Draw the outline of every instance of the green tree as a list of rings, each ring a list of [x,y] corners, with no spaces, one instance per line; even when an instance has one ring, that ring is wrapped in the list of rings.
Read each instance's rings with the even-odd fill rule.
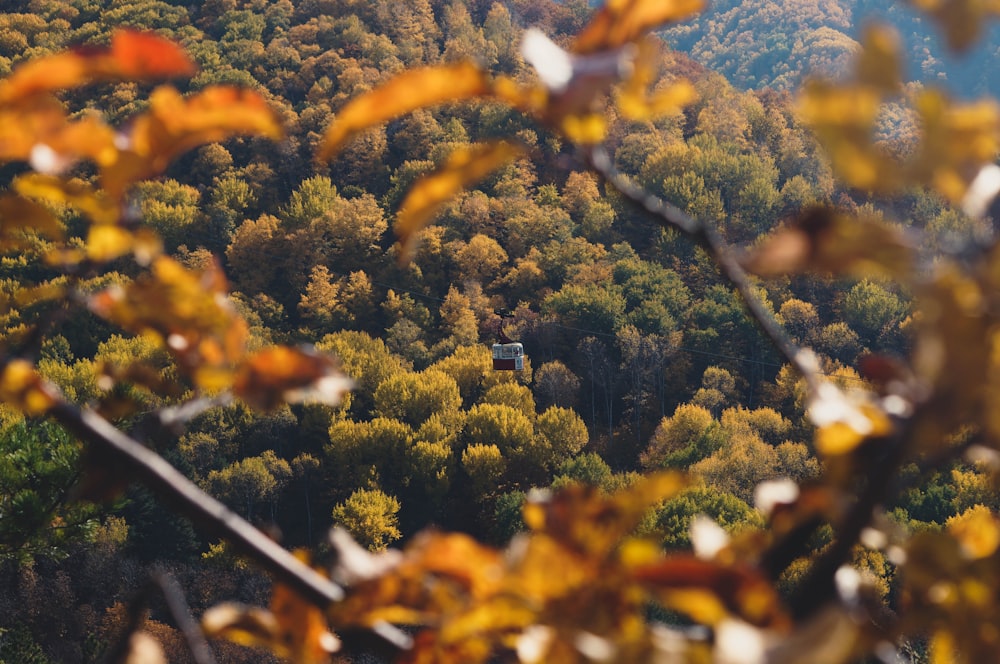
[[[182,244],[198,237],[203,230],[198,226],[204,222],[200,204],[202,194],[194,187],[181,184],[175,180],[170,179],[159,182],[144,182],[133,191],[143,219],[158,231],[168,249],[172,251]]]
[[[447,414],[458,411],[461,405],[461,398],[458,386],[452,377],[439,370],[429,369],[418,373],[404,372],[393,375],[382,382],[375,391],[374,398],[375,413],[380,417],[400,420],[414,427],[418,427],[436,413]]]
[[[880,336],[892,334],[907,313],[909,307],[899,296],[875,282],[868,280],[863,280],[852,287],[845,296],[842,307],[846,322],[870,345],[876,344]]]
[[[372,551],[384,550],[388,545],[403,536],[399,529],[398,514],[401,506],[398,500],[378,489],[357,489],[346,500],[335,507],[332,514],[335,523],[347,529],[357,541]]]
[[[474,443],[465,448],[461,455],[461,467],[471,480],[473,492],[478,496],[489,496],[501,485],[507,469],[507,462],[500,450],[495,444]]]
[[[558,466],[555,472],[554,487],[567,482],[577,482],[604,488],[610,487],[613,475],[611,467],[596,453],[591,452],[580,454],[562,461]]]
[[[538,416],[535,426],[537,434],[541,439],[542,444],[537,446],[543,450],[546,456],[545,463],[548,468],[552,468],[579,452],[587,444],[589,437],[586,425],[580,416],[573,410],[552,405]]]
[[[644,468],[674,467],[684,468],[710,455],[722,445],[724,440],[719,426],[708,409],[694,405],[682,405],[677,408],[672,416],[663,418],[650,440],[649,445],[639,458]]]
[[[249,521],[254,517],[256,507],[260,502],[271,499],[280,489],[279,482],[266,458],[258,457],[249,457],[233,463],[219,470],[213,470],[205,477],[204,484],[211,492],[233,505],[238,506]]]
[[[762,523],[761,514],[734,495],[712,488],[702,487],[694,487],[669,500],[655,512],[655,530],[662,537],[663,547],[670,549],[685,549],[691,546],[690,534],[692,521],[699,515],[706,515],[727,531],[732,533],[759,527]]]
[[[60,557],[69,554],[69,544],[83,539],[101,513],[95,506],[84,503],[64,504],[62,498],[78,481],[79,446],[63,429],[48,422],[26,422],[5,408],[0,411],[4,420],[0,437],[0,510],[4,516],[0,521],[0,560]]]

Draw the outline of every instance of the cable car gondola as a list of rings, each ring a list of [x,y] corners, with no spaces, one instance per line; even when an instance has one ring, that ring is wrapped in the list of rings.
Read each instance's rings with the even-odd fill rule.
[[[513,313],[506,309],[495,309],[494,313],[500,317],[497,330],[498,342],[492,345],[493,370],[500,370],[519,371],[524,369],[524,352],[522,343],[512,341],[505,333],[503,329],[503,322],[505,318],[513,318]]]

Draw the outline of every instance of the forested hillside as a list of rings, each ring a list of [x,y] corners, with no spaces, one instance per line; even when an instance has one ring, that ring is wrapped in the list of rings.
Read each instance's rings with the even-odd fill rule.
[[[970,53],[959,59],[945,47],[942,29],[907,3],[864,0],[841,0],[776,2],[769,0],[723,0],[713,4],[710,12],[663,32],[667,42],[705,66],[726,76],[728,80],[741,89],[775,88],[785,90],[797,88],[809,75],[843,75],[848,71],[852,57],[858,52],[861,32],[865,25],[877,20],[894,26],[903,38],[907,79],[928,84],[945,83],[953,92],[965,97],[985,96],[997,87],[998,79],[993,64],[997,57],[996,28],[983,26],[992,36],[973,45]],[[957,22],[959,11],[952,9]]]
[[[0,15],[0,76],[28,61],[80,43],[106,44],[117,27],[147,28],[182,45],[199,67],[194,77],[173,81],[184,94],[232,83],[259,92],[282,121],[284,138],[236,137],[185,152],[157,179],[139,182],[128,194],[134,220],[159,232],[167,254],[185,268],[209,273],[216,261],[249,328],[249,347],[305,343],[337,357],[355,385],[341,406],[298,404],[266,411],[240,401],[213,404],[177,431],[146,429],[146,414],[190,399],[191,391],[161,389],[183,373],[169,351],[143,335],[127,336],[94,311],[77,310],[38,346],[37,367],[75,403],[91,406],[138,437],[249,521],[272,529],[285,545],[324,548],[327,529],[338,523],[374,552],[431,527],[463,532],[500,545],[524,527],[520,507],[531,489],[589,483],[609,492],[632,485],[647,470],[688,470],[692,485],[642,519],[639,530],[672,551],[689,546],[691,520],[704,513],[735,534],[763,524],[752,497],[759,482],[781,476],[805,483],[820,476],[801,380],[746,314],[741,298],[705,252],[603,185],[573,146],[527,116],[495,101],[444,104],[366,131],[328,164],[314,159],[325,129],[348,101],[407,69],[470,58],[519,82],[533,77],[518,48],[522,29],[533,25],[564,44],[591,15],[587,1],[301,0],[7,0]],[[828,3],[721,3],[707,16],[667,32],[656,72],[664,84],[687,77],[698,97],[680,111],[642,123],[613,118],[607,143],[615,167],[631,181],[707,222],[737,247],[756,247],[764,235],[813,205],[831,204],[927,232],[921,249],[931,256],[981,228],[933,194],[914,189],[892,199],[872,198],[837,183],[812,134],[796,120],[789,88],[807,71],[840,72],[857,49],[854,17],[866,8]],[[97,661],[128,619],[126,606],[144,566],[157,565],[178,577],[197,615],[223,598],[262,602],[267,583],[222,543],[197,532],[136,485],[104,504],[78,503],[80,445],[60,428],[1,406],[0,430],[0,662]],[[824,373],[843,385],[860,385],[859,359],[873,353],[901,356],[910,346],[911,293],[887,281],[820,276],[754,282],[763,301],[796,342],[817,350]],[[0,262],[0,341],[17,345],[54,319],[62,305],[25,296],[70,281],[76,294],[141,282],[142,265],[121,257],[103,274],[86,263],[65,275],[39,251],[7,253]],[[500,135],[517,137],[528,153],[446,204],[406,262],[392,225],[408,187],[458,149]],[[933,530],[977,503],[999,507],[982,468],[956,461],[887,507],[899,527]],[[149,106],[150,83],[101,82],[66,93],[63,101],[78,118],[95,112],[119,126]],[[489,352],[498,330],[497,308],[513,310],[504,331],[525,345],[524,372],[493,371]],[[899,591],[885,555],[866,550],[855,562],[876,577],[882,599]],[[152,624],[173,661],[187,661],[181,638],[154,603]],[[54,208],[65,234],[85,245],[82,216],[69,199]],[[905,154],[910,130],[885,133],[882,146]],[[266,661],[263,654],[230,647],[223,661]],[[927,77],[941,74],[933,55],[912,51]],[[16,162],[0,172],[6,189],[28,167]],[[807,562],[791,564],[781,589],[793,589]],[[81,181],[95,181],[95,167],[83,163],[72,172]],[[818,552],[831,543],[826,527],[808,545]]]

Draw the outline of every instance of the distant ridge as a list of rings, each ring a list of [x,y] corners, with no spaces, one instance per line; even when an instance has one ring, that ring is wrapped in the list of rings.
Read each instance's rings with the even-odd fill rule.
[[[906,75],[913,81],[943,84],[958,97],[976,97],[997,89],[1000,79],[995,63],[1000,52],[1000,32],[994,27],[978,45],[962,58],[954,58],[942,45],[937,27],[926,17],[915,12],[904,3],[873,0],[721,0],[712,3],[700,17],[669,29],[662,34],[671,45],[707,67],[725,75],[735,86],[744,89],[773,88],[791,90],[809,75],[836,75],[845,71],[858,47],[858,32],[869,22],[875,20],[889,23],[899,31],[907,59]]]

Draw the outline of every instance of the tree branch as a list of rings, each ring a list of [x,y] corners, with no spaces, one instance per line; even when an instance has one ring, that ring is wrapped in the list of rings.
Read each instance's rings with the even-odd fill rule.
[[[121,465],[130,475],[129,480],[141,482],[200,528],[231,543],[238,552],[254,561],[280,581],[291,587],[308,601],[324,607],[343,599],[344,593],[342,588],[312,569],[223,504],[202,490],[155,452],[145,447],[117,429],[93,411],[83,410],[61,400],[49,412],[51,417],[79,437]]]
[[[735,257],[732,250],[712,228],[689,215],[676,206],[657,197],[635,185],[615,169],[608,154],[603,148],[595,147],[585,152],[586,159],[590,167],[629,202],[648,213],[663,227],[676,229],[706,251],[719,267],[723,274],[737,289],[751,316],[775,347],[806,381],[810,393],[816,393],[820,380],[820,368],[813,353],[797,346],[771,314],[752,287],[747,273]]]

